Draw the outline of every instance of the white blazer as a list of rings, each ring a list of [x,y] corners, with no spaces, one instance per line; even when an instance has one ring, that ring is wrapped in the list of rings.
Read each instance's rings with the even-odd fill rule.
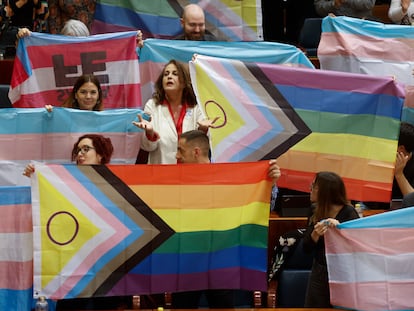
[[[148,140],[145,133],[142,135],[141,148],[149,152],[148,164],[177,164],[176,156],[178,140],[178,136],[174,122],[167,105],[156,105],[153,99],[149,99],[145,105],[144,111],[152,116],[151,122],[155,131],[160,135],[160,139],[154,142]],[[188,107],[183,122],[182,132],[198,129],[198,125],[197,122],[206,119],[200,107],[197,105],[194,107]]]
[[[401,0],[392,0],[389,7],[388,16],[394,23],[399,24],[400,24],[402,19],[404,15],[402,13]],[[414,5],[412,0],[407,11],[408,16],[411,23],[413,23],[414,21]]]

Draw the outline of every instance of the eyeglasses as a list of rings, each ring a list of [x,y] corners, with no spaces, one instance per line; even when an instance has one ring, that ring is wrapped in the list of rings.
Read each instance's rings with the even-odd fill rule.
[[[74,153],[74,155],[78,155],[79,153],[80,151],[82,155],[84,155],[90,151],[90,150],[94,150],[96,148],[86,145],[76,149]]]

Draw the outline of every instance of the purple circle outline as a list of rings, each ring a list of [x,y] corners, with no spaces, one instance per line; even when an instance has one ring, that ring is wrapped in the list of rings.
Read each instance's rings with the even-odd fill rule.
[[[74,216],[70,213],[66,211],[62,211],[52,214],[52,215],[49,219],[46,226],[47,234],[50,240],[54,243],[61,246],[66,245],[70,243],[74,240],[77,235],[79,231],[79,224],[75,216]],[[56,241],[52,236],[50,230],[50,226],[53,219],[54,218],[60,214],[66,214],[70,216],[74,221],[76,225],[76,228],[74,233],[71,239],[64,243]]]
[[[207,111],[207,105],[211,103],[211,104],[215,104],[222,112],[224,117],[224,120],[221,125],[216,125],[212,124],[210,127],[214,129],[220,128],[225,126],[227,122],[227,116],[225,111],[221,105],[213,100],[208,100],[210,101],[206,101],[204,105],[207,116],[209,118]]]

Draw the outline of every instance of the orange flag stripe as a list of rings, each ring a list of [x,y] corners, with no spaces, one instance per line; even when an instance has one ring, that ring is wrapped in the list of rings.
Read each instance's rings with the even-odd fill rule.
[[[176,185],[180,184],[185,185],[223,185],[230,184],[234,185],[251,184],[259,182],[267,178],[269,163],[268,161],[259,161],[257,162],[229,163],[201,164],[163,165],[134,165],[136,166],[112,165],[108,166],[110,170],[128,185]],[[159,195],[164,195],[161,191]]]
[[[363,176],[366,181],[370,183],[381,183],[390,184],[393,175],[394,163],[363,158],[354,157],[329,154],[324,154],[313,152],[304,152],[290,150],[277,159],[282,171],[282,175],[285,169],[310,173],[321,171],[332,171],[337,173],[344,178],[355,179],[355,176]],[[363,166],[364,171],[360,171]]]
[[[264,181],[253,184],[237,185],[187,185],[183,188],[182,185],[162,185],[155,188],[154,185],[134,185],[129,187],[148,204],[156,209],[178,209],[184,206],[193,209],[208,209],[224,207],[246,206],[252,203],[252,197],[257,202],[268,202],[270,197],[271,181]],[[269,191],[262,191],[263,187],[267,187]],[[232,192],[234,195],[227,195]],[[260,192],[261,196],[257,197]],[[214,198],[213,202],[210,198]]]

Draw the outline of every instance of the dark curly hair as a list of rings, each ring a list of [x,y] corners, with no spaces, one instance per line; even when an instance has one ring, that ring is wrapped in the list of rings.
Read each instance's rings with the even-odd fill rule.
[[[67,108],[80,109],[79,104],[75,96],[78,91],[84,84],[89,82],[93,83],[97,87],[99,95],[97,102],[93,109],[95,111],[102,111],[103,109],[103,98],[102,89],[99,81],[97,77],[91,74],[86,74],[88,75],[83,75],[81,76],[77,79],[69,96],[64,102],[61,106]]]
[[[182,103],[187,103],[188,107],[193,107],[197,104],[195,94],[191,83],[188,65],[177,61],[172,59],[165,65],[161,73],[158,77],[156,81],[154,86],[155,90],[152,97],[156,104],[162,104],[166,97],[165,91],[163,87],[163,79],[165,70],[168,65],[173,64],[177,67],[178,75],[179,80],[184,86],[182,97]]]
[[[75,161],[77,156],[78,145],[81,140],[87,138],[92,140],[93,146],[94,147],[97,154],[101,156],[101,163],[99,164],[107,164],[110,162],[114,149],[112,144],[111,139],[98,134],[86,134],[80,137],[79,137],[77,141],[74,145],[72,151],[72,161]]]

